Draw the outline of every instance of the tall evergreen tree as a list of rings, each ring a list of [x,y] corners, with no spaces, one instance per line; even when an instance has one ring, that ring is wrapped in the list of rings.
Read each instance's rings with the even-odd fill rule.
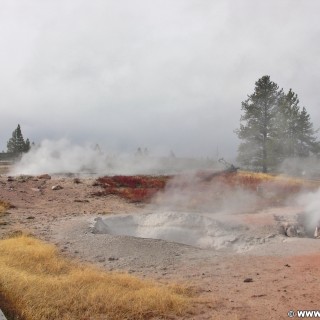
[[[26,142],[25,142],[22,134],[20,125],[18,124],[17,128],[13,131],[12,136],[7,143],[7,152],[12,153],[21,153],[29,151],[30,147],[30,142],[28,138]]]
[[[298,154],[298,149],[299,121],[300,113],[299,100],[297,95],[290,89],[287,94],[282,94],[279,100],[278,110],[276,118],[274,119],[276,128],[277,144],[277,152],[279,161],[283,160],[286,158],[295,158]]]
[[[242,141],[239,147],[238,160],[242,165],[253,167],[267,173],[269,167],[275,167],[287,158],[300,158],[307,157],[312,154],[320,155],[320,143],[316,137],[317,130],[312,129],[314,128],[309,115],[304,107],[300,110],[298,95],[290,89],[288,93],[284,94],[283,89],[279,90],[278,86],[270,80],[270,76],[264,76],[256,82],[254,93],[248,97],[246,101],[242,102],[242,109],[245,113],[241,116],[240,125],[240,129],[236,130],[237,135]]]
[[[277,133],[279,150],[278,150],[282,160],[288,158],[306,157],[312,154],[318,154],[320,149],[320,145],[315,135],[317,131],[313,130],[313,125],[311,121],[310,116],[307,112],[305,107],[300,110],[298,95],[296,94],[290,88],[289,92],[281,97],[278,109],[278,113],[276,121],[278,128]]]
[[[275,128],[274,119],[276,115],[278,103],[282,93],[279,89],[278,85],[270,80],[270,76],[264,76],[255,83],[255,88],[254,93],[248,96],[248,99],[242,102],[242,109],[245,113],[241,116],[240,125],[240,129],[236,130],[237,135],[242,141],[239,147],[238,161],[242,164],[262,170],[264,172],[268,172],[268,167],[274,164],[274,152],[275,148],[274,141]]]
[[[298,132],[297,136],[298,152],[297,152],[299,157],[306,157],[312,154],[319,155],[320,151],[320,144],[315,135],[319,130],[314,130],[310,115],[307,112],[304,106],[299,114],[298,125]]]

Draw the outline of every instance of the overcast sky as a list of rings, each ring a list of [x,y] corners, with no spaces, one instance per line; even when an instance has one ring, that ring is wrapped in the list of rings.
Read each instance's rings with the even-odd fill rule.
[[[320,102],[319,98],[320,68],[320,1],[316,0],[259,0],[151,0],[0,0],[0,150],[6,150],[6,143],[19,122],[24,136],[36,142],[46,139],[66,138],[76,143],[99,143],[105,151],[134,152],[139,146],[148,147],[151,153],[167,155],[171,149],[179,156],[204,156],[215,157],[219,148],[219,155],[230,159],[236,155],[239,141],[233,132],[239,125],[242,101],[254,91],[254,82],[264,75],[270,75],[272,80],[287,91],[290,87],[299,95],[301,106],[305,106],[310,114],[315,127],[320,127]]]

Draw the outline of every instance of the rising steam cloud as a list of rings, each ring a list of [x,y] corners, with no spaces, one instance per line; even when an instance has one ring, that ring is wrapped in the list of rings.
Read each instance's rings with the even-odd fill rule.
[[[93,146],[88,144],[83,146],[73,144],[69,141],[65,139],[55,141],[49,140],[44,140],[38,147],[34,147],[26,154],[24,154],[20,161],[11,170],[10,174],[15,175],[23,174],[30,175],[36,175],[45,173],[52,174],[62,174],[71,173],[82,174],[109,175],[159,174],[173,174],[182,171],[203,168],[212,168],[217,165],[212,160],[202,159],[184,159],[172,157],[154,157],[142,154],[128,154],[114,155],[108,154]]]
[[[314,230],[317,225],[319,225],[320,221],[320,189],[315,192],[302,195],[299,197],[298,202],[304,209],[306,216],[305,227],[310,231]]]

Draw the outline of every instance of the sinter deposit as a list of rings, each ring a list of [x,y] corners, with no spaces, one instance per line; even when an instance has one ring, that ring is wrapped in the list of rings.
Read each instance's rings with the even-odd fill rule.
[[[132,215],[112,215],[103,219],[100,217],[96,218],[93,229],[93,233],[104,233],[114,235],[124,235],[145,238],[159,239],[204,248],[220,248],[229,246],[238,241],[242,235],[246,232],[247,227],[240,225],[231,225],[220,221],[209,216],[193,213],[169,212],[157,212],[148,214]]]

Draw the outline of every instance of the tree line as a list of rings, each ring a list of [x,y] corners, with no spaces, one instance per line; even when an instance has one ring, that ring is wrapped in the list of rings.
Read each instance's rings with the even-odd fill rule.
[[[263,172],[267,172],[271,169],[275,169],[285,158],[305,158],[314,155],[318,156],[320,152],[320,144],[316,136],[318,130],[314,130],[310,116],[305,107],[300,108],[298,95],[290,89],[286,94],[281,88],[266,75],[256,81],[254,91],[246,100],[242,102],[242,108],[243,113],[240,119],[240,127],[235,131],[241,141],[238,151],[238,161],[241,165],[259,170]]]

